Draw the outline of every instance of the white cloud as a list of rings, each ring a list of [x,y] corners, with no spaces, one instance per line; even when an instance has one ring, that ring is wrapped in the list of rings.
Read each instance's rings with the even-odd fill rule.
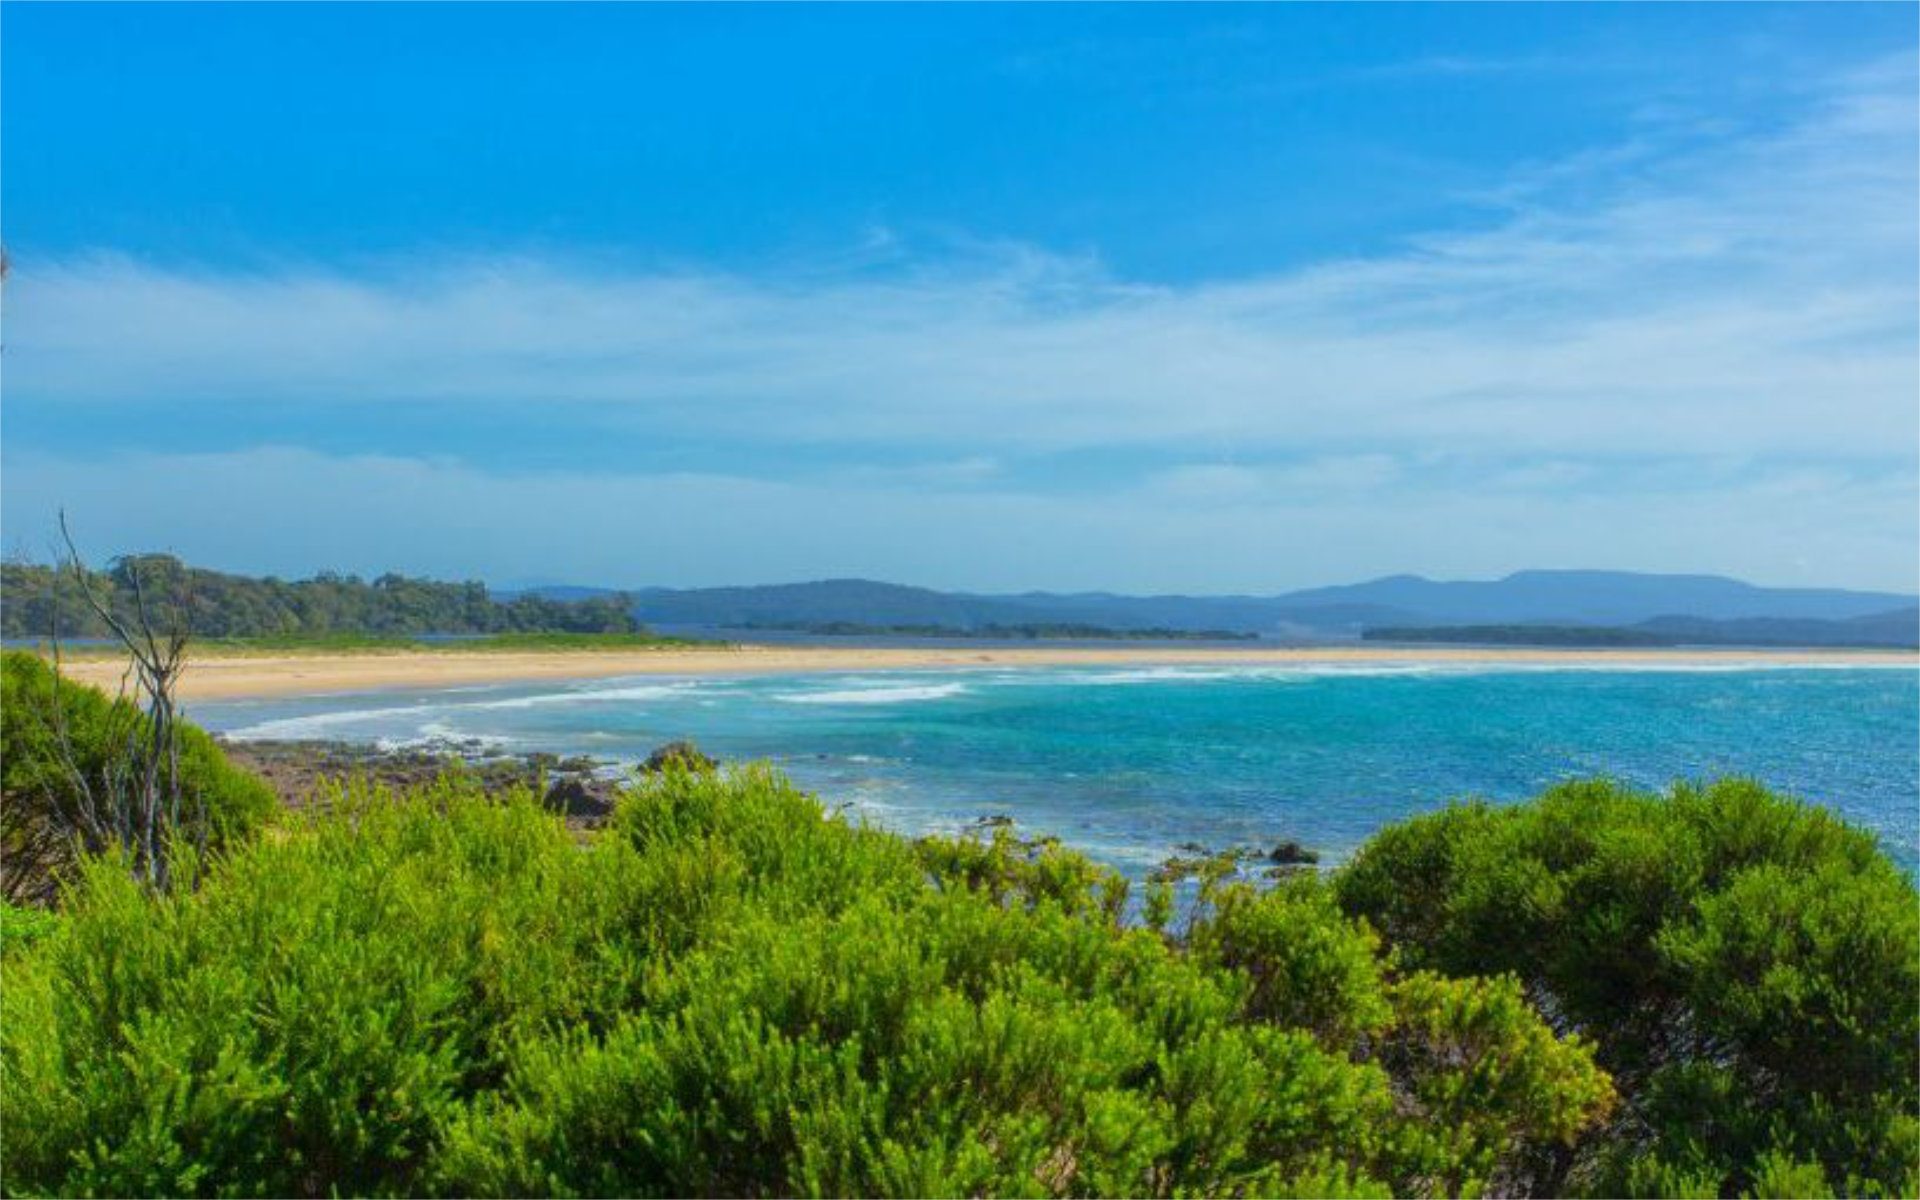
[[[679,461],[719,463],[729,447],[825,447],[778,478],[744,478],[721,467],[669,475],[493,474],[459,463],[265,448],[229,454],[76,458],[8,447],[9,531],[63,500],[101,547],[171,546],[203,560],[302,572],[323,566],[684,584],[863,573],[943,585],[1267,590],[1404,569],[1459,576],[1554,564],[1723,571],[1766,581],[1912,587],[1917,565],[1916,440],[1920,440],[1914,70],[1907,61],[1853,74],[1812,97],[1800,120],[1738,136],[1694,126],[1516,173],[1487,229],[1422,238],[1397,254],[1264,276],[1166,286],[1118,280],[1092,262],[999,243],[919,264],[883,230],[841,264],[751,277],[693,270],[650,274],[552,257],[410,262],[359,273],[296,265],[250,272],[160,266],[108,254],[55,263],[21,261],[8,295],[8,401],[113,413],[138,405],[320,405],[376,430],[387,411],[430,401],[562,422],[590,409],[596,427],[699,448]],[[1097,459],[1087,479],[1040,488],[1025,463]],[[874,463],[822,475],[822,461]]]
[[[989,455],[1106,446],[1293,453],[1331,440],[1380,452],[1432,446],[1537,453],[1903,454],[1916,441],[1916,184],[1911,65],[1847,76],[1784,129],[1663,153],[1542,171],[1503,198],[1514,211],[1493,229],[1425,238],[1401,254],[1255,278],[1159,287],[1116,281],[1092,264],[1006,246],[965,263],[878,275],[635,273],[512,256],[349,274],[308,266],[249,273],[159,267],[108,254],[57,263],[21,262],[10,301],[9,386],[33,402],[395,405],[424,400],[535,407],[556,401],[619,408],[662,435],[919,446],[919,457]]]

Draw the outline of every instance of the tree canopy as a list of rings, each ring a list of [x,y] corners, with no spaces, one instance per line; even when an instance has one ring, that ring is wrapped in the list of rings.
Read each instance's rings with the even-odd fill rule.
[[[447,583],[388,573],[371,581],[327,572],[299,582],[235,575],[188,566],[172,556],[151,554],[119,558],[106,570],[89,575],[94,588],[115,610],[130,612],[134,604],[132,581],[137,573],[150,596],[184,606],[195,636],[214,638],[346,633],[379,635],[520,633],[524,632],[639,633],[630,598],[622,593],[563,602],[526,593],[501,601],[480,582]],[[56,629],[61,637],[104,636],[108,631],[83,601],[78,581],[64,569],[9,562],[0,568],[0,633],[9,638],[39,638]]]

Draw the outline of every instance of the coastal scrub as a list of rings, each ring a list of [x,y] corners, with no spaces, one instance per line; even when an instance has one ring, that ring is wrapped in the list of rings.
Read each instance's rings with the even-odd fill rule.
[[[129,701],[59,677],[48,662],[25,651],[0,653],[0,901],[47,904],[75,863],[76,832],[70,819],[81,789],[104,795],[127,769],[127,738],[146,735],[146,717]],[[264,823],[277,807],[271,790],[258,778],[233,766],[210,736],[190,723],[179,722],[177,762],[160,763],[162,773],[177,770],[181,792],[190,797],[180,834],[188,842],[204,841],[212,851],[245,838]]]
[[[1554,1034],[1511,978],[1461,979],[1397,967],[1318,883],[1222,892],[1196,921],[1191,946],[1123,919],[1124,881],[1059,846],[909,841],[836,818],[771,771],[699,772],[674,767],[634,785],[606,830],[582,846],[526,792],[497,801],[454,779],[398,797],[356,786],[229,856],[194,891],[156,897],[104,860],[87,865],[52,931],[5,943],[0,1086],[8,1192],[160,1194],[1446,1194],[1506,1188],[1536,1159],[1607,1118],[1614,1090],[1583,1039]]]
[[[1557,1029],[1589,1038],[1626,1100],[1608,1128],[1593,1131],[1546,1181],[1554,1188],[1637,1195],[1920,1195],[1920,896],[1871,836],[1820,808],[1777,797],[1751,781],[1728,780],[1652,796],[1600,781],[1567,784],[1519,807],[1463,804],[1383,829],[1337,878],[1345,909],[1382,932],[1408,968],[1517,978]]]

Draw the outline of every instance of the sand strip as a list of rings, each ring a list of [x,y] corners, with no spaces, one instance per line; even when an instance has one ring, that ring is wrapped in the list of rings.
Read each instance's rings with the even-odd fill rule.
[[[292,655],[219,655],[191,661],[179,688],[182,699],[208,699],[310,695],[387,688],[425,689],[492,683],[539,682],[647,674],[686,675],[795,673],[976,667],[1216,665],[1290,666],[1396,663],[1466,664],[1487,663],[1641,666],[1710,665],[1920,666],[1914,652],[1822,650],[1541,649],[1444,647],[1394,648],[1371,646],[1287,648],[1079,647],[1070,646],[914,648],[744,645],[735,647],[644,649],[616,651],[471,652],[445,651]],[[115,690],[125,665],[109,658],[69,660],[62,667],[71,678]]]

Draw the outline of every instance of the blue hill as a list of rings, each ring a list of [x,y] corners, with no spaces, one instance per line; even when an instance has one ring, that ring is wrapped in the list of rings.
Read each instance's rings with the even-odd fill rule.
[[[1410,574],[1267,596],[1131,596],[1108,593],[982,594],[951,592],[859,579],[697,589],[646,589],[634,593],[638,617],[654,625],[730,627],[831,623],[975,627],[1069,621],[1118,629],[1223,629],[1279,638],[1357,637],[1366,627],[1526,624],[1627,626],[1653,621],[1762,621],[1803,623],[1779,627],[1815,645],[1830,640],[1821,622],[1858,622],[1872,617],[1875,629],[1904,628],[1895,614],[1920,602],[1912,595],[1839,589],[1764,587],[1725,577],[1584,570],[1531,570],[1488,581],[1438,581]],[[537,588],[540,593],[577,599],[595,588]]]

